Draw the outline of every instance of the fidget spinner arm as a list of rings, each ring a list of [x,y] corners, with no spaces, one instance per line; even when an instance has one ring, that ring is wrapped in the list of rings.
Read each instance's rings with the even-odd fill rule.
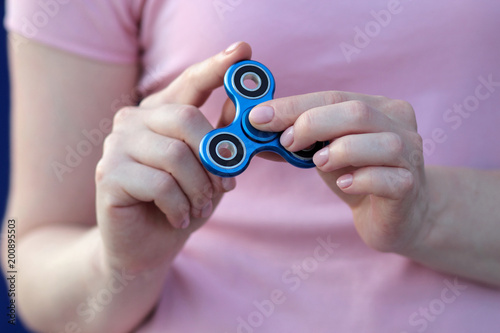
[[[297,152],[289,152],[279,142],[281,132],[266,132],[255,129],[250,123],[248,116],[253,107],[266,101],[273,99],[275,84],[272,74],[267,67],[256,61],[246,60],[232,65],[227,71],[224,78],[224,86],[229,97],[235,105],[236,112],[233,122],[226,127],[213,130],[205,135],[200,144],[199,151],[201,160],[206,169],[216,175],[223,177],[233,177],[243,172],[248,166],[250,161],[255,154],[264,151],[271,151],[278,154],[291,164],[303,168],[310,168],[315,166],[312,160],[313,155],[327,144],[326,142],[317,142],[307,149]],[[251,88],[246,84],[249,80],[254,82]]]

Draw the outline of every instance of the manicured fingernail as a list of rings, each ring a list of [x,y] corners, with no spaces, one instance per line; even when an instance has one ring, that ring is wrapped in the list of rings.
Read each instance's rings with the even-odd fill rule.
[[[201,217],[204,218],[205,218],[209,217],[212,212],[212,201],[210,200],[203,208],[201,213]]]
[[[186,229],[189,225],[190,223],[190,219],[188,214],[184,219],[182,224],[181,227],[182,229]]]
[[[280,143],[285,147],[291,146],[294,140],[294,130],[293,125],[283,132],[280,138]]]
[[[352,174],[347,174],[342,176],[337,179],[337,186],[342,189],[344,189],[352,185],[353,181],[353,177]]]
[[[226,55],[231,53],[237,49],[241,42],[236,42],[232,44],[223,52],[226,54]]]
[[[225,191],[230,191],[234,189],[236,185],[235,179],[233,178],[222,178],[222,186]]]
[[[268,106],[260,106],[253,109],[252,109],[249,115],[249,119],[252,123],[257,124],[265,124],[269,122],[273,119],[274,115],[274,110],[272,107]]]
[[[313,161],[317,167],[321,167],[327,163],[329,158],[329,147],[325,147],[318,151],[313,157]]]

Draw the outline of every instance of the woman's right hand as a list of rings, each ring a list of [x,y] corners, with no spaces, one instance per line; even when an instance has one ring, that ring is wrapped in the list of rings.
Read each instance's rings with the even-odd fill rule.
[[[230,178],[223,179],[210,174],[202,165],[198,156],[198,147],[203,136],[214,128],[197,108],[203,104],[214,89],[222,85],[225,72],[234,62],[251,58],[251,47],[245,43],[237,43],[220,53],[187,69],[165,89],[144,99],[138,107],[126,107],[118,111],[114,118],[112,131],[104,142],[103,155],[96,168],[96,191],[97,221],[103,238],[105,263],[112,269],[125,269],[130,272],[147,271],[161,268],[177,254],[190,234],[202,225],[211,214],[224,192],[232,190],[235,186],[235,180]]]

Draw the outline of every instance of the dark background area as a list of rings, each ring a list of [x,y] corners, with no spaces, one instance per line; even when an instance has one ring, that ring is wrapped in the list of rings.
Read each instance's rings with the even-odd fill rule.
[[[1,216],[4,217],[7,196],[9,177],[9,91],[7,57],[7,39],[5,30],[2,22],[2,27],[0,31],[0,208]],[[7,307],[9,300],[7,292],[5,276],[1,274],[2,280],[0,284],[0,332],[4,333],[17,332],[29,332],[22,327],[22,323],[18,319],[15,326],[8,324]],[[3,23],[4,11],[4,0],[0,0],[0,15]],[[18,252],[15,257],[19,257]]]

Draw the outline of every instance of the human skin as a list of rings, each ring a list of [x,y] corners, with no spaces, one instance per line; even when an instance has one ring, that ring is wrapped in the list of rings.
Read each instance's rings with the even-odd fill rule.
[[[18,217],[18,250],[24,257],[18,268],[25,277],[19,281],[19,305],[25,322],[36,331],[64,331],[67,324],[75,323],[83,332],[127,332],[137,326],[155,306],[171,262],[192,232],[201,227],[224,193],[235,186],[234,180],[215,177],[202,168],[197,155],[199,141],[212,127],[198,109],[214,88],[222,85],[224,73],[232,63],[252,57],[249,45],[242,43],[189,68],[165,89],[144,99],[139,106],[124,107],[115,114],[110,108],[116,97],[134,90],[140,69],[135,66],[119,66],[96,62],[27,41],[21,50],[11,52],[11,63],[13,114],[12,180],[7,215]],[[363,239],[378,250],[397,252],[448,272],[463,272],[463,267],[480,263],[491,270],[482,276],[471,271],[460,275],[498,285],[498,249],[492,240],[498,237],[498,208],[494,206],[499,173],[470,170],[410,167],[411,177],[400,167],[396,173],[401,179],[394,191],[385,194],[382,187],[373,194],[359,176],[364,168],[348,153],[342,165],[336,155],[319,170],[327,184],[352,207],[356,225]],[[78,143],[82,129],[96,128],[103,117],[113,118],[113,128],[102,147],[98,146],[59,183],[50,166],[53,159],[64,160],[66,144],[74,148]],[[122,291],[113,296],[113,301],[96,313],[89,323],[75,312],[81,303],[108,287],[117,272],[124,272],[133,278]],[[390,112],[383,105],[388,99],[350,94],[359,99],[347,106],[345,113],[352,111],[361,117],[350,122],[367,125],[364,108],[384,114]],[[455,239],[446,236],[446,223],[456,223],[451,214],[458,205],[445,197],[454,191],[463,191],[470,203],[460,210],[464,237]],[[273,123],[283,130],[297,122],[302,114],[310,113],[310,107],[279,106],[285,100],[275,100],[274,115],[289,114],[289,118]],[[296,128],[292,150],[319,139],[310,133],[321,133],[311,120],[311,127]],[[406,149],[392,151],[382,156],[391,160],[419,145],[418,135],[408,135],[400,139]],[[287,99],[297,106],[313,105],[332,92],[308,96],[294,96]],[[354,172],[354,183],[341,191],[335,183],[347,170]],[[411,115],[406,102],[389,102],[397,114],[402,107],[409,121]],[[484,235],[466,221],[478,216],[483,218]],[[223,108],[221,123],[228,123],[232,109],[227,102]],[[420,225],[417,218],[405,219],[408,212],[422,217],[431,228]],[[440,177],[440,173],[448,174],[437,182],[438,190],[428,181],[433,177]],[[412,122],[398,125],[399,130],[414,131]],[[482,192],[473,201],[470,186],[475,186]],[[324,131],[327,141],[337,137],[339,133]],[[468,251],[470,244],[485,246],[474,252]],[[420,237],[419,226],[428,231],[427,237]],[[396,232],[386,232],[383,226],[395,227]],[[182,168],[171,160],[181,161]],[[329,121],[337,120],[329,113]],[[488,208],[491,219],[485,217]]]
[[[225,192],[235,187],[235,179],[223,179],[207,173],[198,158],[198,147],[202,137],[213,128],[198,108],[209,96],[212,90],[222,85],[225,71],[234,63],[252,57],[249,44],[238,43],[211,58],[190,67],[167,87],[141,101],[140,105],[122,107],[115,115],[111,107],[117,97],[134,94],[139,70],[136,66],[120,66],[94,61],[67,53],[15,36],[16,40],[23,40],[22,48],[10,50],[12,94],[12,179],[6,216],[17,218],[17,251],[24,255],[17,267],[24,275],[18,282],[18,304],[25,323],[35,331],[56,332],[80,330],[84,332],[128,332],[138,325],[156,305],[170,264],[189,236],[205,222]],[[64,161],[67,146],[76,147],[81,140],[81,131],[99,127],[102,118],[113,118],[113,128],[103,144],[94,147],[70,173],[63,174],[62,182],[57,178],[51,166],[53,161]],[[100,308],[90,301],[104,290],[120,290],[113,294],[113,301]]]
[[[319,173],[327,185],[351,207],[355,226],[363,241],[376,250],[401,254],[437,270],[468,278],[494,286],[500,286],[500,177],[500,170],[479,170],[460,168],[426,166],[423,158],[422,139],[418,133],[414,110],[409,103],[380,96],[372,96],[347,92],[327,91],[283,98],[265,102],[252,110],[248,118],[256,128],[265,131],[284,131],[280,139],[284,147],[291,151],[297,151],[305,148],[317,141],[330,141],[329,145],[316,153],[313,158]]]

